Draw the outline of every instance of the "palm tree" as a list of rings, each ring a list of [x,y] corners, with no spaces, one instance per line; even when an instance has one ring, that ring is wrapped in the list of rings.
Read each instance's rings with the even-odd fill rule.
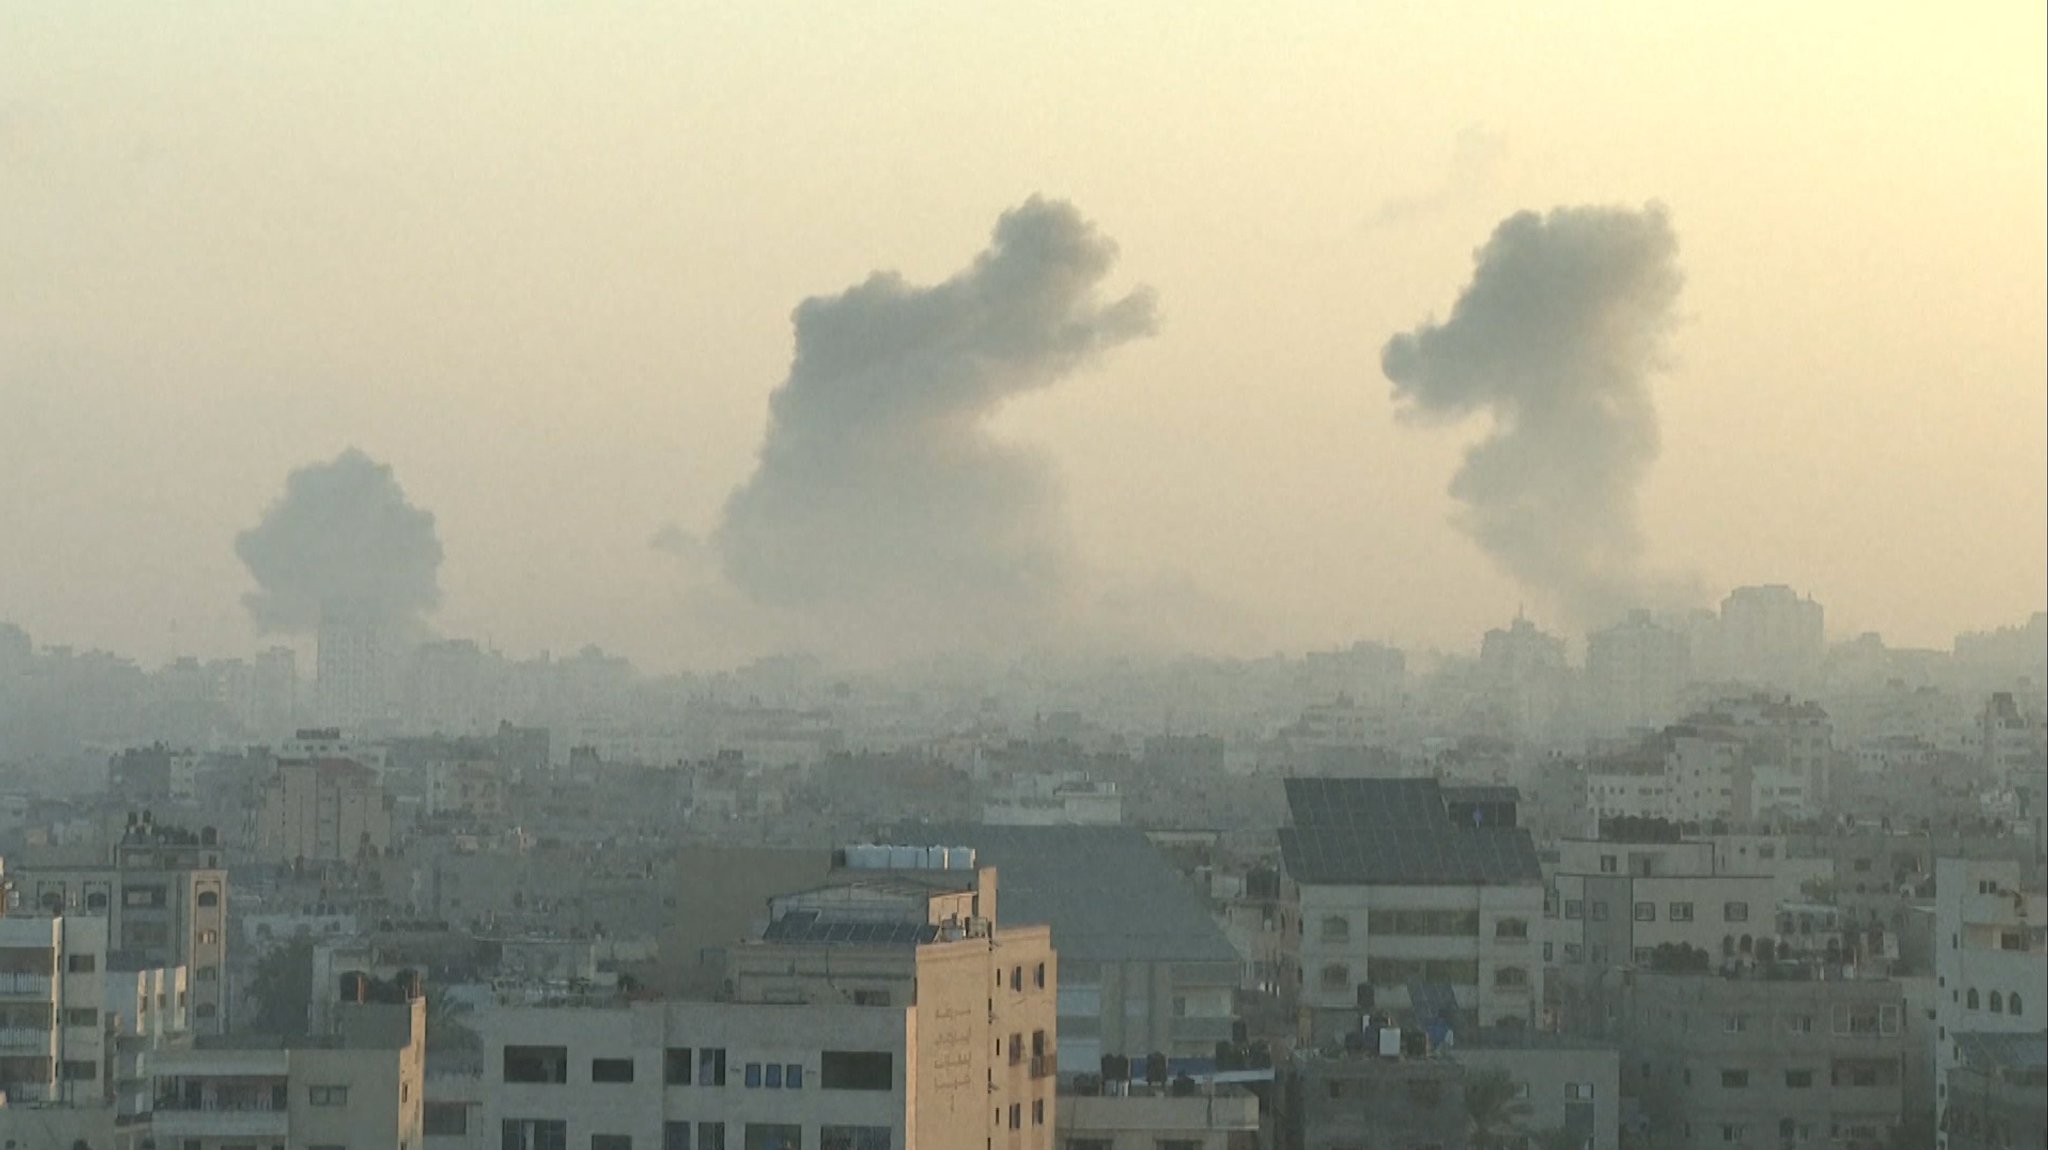
[[[1492,1150],[1505,1144],[1507,1135],[1518,1130],[1521,1121],[1530,1115],[1531,1107],[1520,1095],[1519,1086],[1504,1069],[1487,1068],[1474,1071],[1466,1077],[1464,1092],[1473,1150]]]

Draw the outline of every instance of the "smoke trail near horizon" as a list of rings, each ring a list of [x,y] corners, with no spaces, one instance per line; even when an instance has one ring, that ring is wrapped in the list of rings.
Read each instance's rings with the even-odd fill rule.
[[[1676,262],[1677,242],[1664,209],[1655,203],[1640,209],[1565,206],[1543,215],[1526,211],[1505,219],[1475,256],[1475,271],[1444,323],[1428,322],[1385,343],[1381,365],[1408,417],[1450,423],[1481,412],[1491,417],[1492,432],[1468,450],[1450,491],[1467,508],[1460,523],[1508,573],[1530,588],[1549,594],[1577,622],[1591,624],[1671,596],[1643,568],[1637,490],[1660,450],[1659,429],[1650,388],[1683,279]]]
[[[771,397],[769,426],[754,474],[730,496],[711,542],[730,583],[757,604],[798,617],[810,637],[837,646],[973,647],[1025,637],[1057,619],[1069,594],[1071,559],[1057,480],[1041,453],[992,440],[986,422],[1011,398],[1050,385],[1114,347],[1155,331],[1154,296],[1145,288],[1105,301],[1098,290],[1116,261],[1117,247],[1067,203],[1034,197],[998,219],[990,246],[960,273],[936,285],[914,286],[885,271],[835,296],[807,298],[794,310],[795,352],[788,377]]]
[[[443,554],[432,514],[409,503],[391,468],[351,447],[330,461],[302,466],[289,473],[283,494],[267,508],[259,523],[236,537],[235,551],[259,585],[242,600],[261,630],[310,633],[325,616],[340,616],[393,627],[414,625],[439,602],[438,570]]]

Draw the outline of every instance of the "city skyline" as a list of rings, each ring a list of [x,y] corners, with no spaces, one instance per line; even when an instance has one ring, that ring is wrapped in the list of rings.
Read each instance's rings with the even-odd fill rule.
[[[0,18],[0,206],[24,224],[0,243],[0,488],[0,582],[6,613],[41,640],[161,659],[260,650],[234,546],[297,468],[360,447],[436,518],[446,555],[432,628],[523,653],[595,643],[651,667],[723,665],[792,645],[781,631],[715,628],[674,553],[648,541],[709,538],[765,441],[768,397],[791,375],[791,309],[897,268],[910,285],[941,284],[986,247],[993,221],[1035,194],[1069,201],[1119,249],[1104,292],[1155,291],[1158,331],[988,416],[989,441],[1044,461],[1081,597],[1173,646],[1178,624],[1236,654],[1374,640],[1458,650],[1521,603],[1548,622],[1558,610],[1498,568],[1459,528],[1451,478],[1483,427],[1423,431],[1403,423],[1379,358],[1388,339],[1446,317],[1489,234],[1515,212],[1663,204],[1685,278],[1667,348],[1649,383],[1663,449],[1640,480],[1645,561],[1714,589],[1783,581],[1826,602],[1833,638],[1878,629],[1900,646],[1943,647],[1954,633],[2018,623],[2041,608],[2048,538],[2044,435],[2042,13],[2019,5],[1950,15],[1801,8],[1760,41],[1728,13],[1536,14],[1499,7],[1433,20],[1304,5],[1275,18],[1190,8],[1161,36],[1162,12],[966,20],[908,5],[861,17],[769,8],[723,17],[638,13],[607,22],[531,13],[480,29],[448,13],[375,14],[347,24],[289,5],[253,19],[14,11]]]

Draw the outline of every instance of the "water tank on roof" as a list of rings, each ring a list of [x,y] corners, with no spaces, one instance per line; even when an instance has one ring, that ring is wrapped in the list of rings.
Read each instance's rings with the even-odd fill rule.
[[[925,849],[924,865],[926,869],[937,870],[947,870],[949,858],[947,848],[940,846],[933,846]]]
[[[916,869],[922,863],[923,853],[921,848],[909,845],[893,845],[888,848],[890,852],[890,865],[892,869]]]
[[[975,867],[975,852],[972,847],[956,846],[947,849],[949,858],[948,863],[948,869],[972,871]]]
[[[848,866],[860,869],[874,869],[886,862],[886,852],[884,848],[871,844],[858,844],[847,848]]]

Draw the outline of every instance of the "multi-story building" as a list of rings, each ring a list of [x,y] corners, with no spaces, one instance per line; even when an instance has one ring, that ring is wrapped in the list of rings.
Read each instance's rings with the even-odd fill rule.
[[[1966,1064],[1965,1051],[1973,1036],[2048,1033],[2048,899],[2035,876],[2032,883],[2024,883],[2022,864],[2012,861],[1975,861],[1943,858],[1935,863],[1935,918],[1936,1024],[1935,1071],[1938,1139],[1943,1150],[1957,1145],[1949,1139],[1958,1119],[1950,1113],[1952,1073]]]
[[[255,837],[257,858],[272,865],[331,863],[352,864],[382,854],[391,846],[393,801],[372,769],[351,759],[316,758],[299,760],[279,759],[274,776],[264,786]]]
[[[1278,1144],[1296,1150],[1336,1150],[1343,1147],[1385,1147],[1396,1150],[1466,1150],[1470,1128],[1465,1096],[1467,1067],[1458,1061],[1402,1050],[1398,1035],[1392,1050],[1384,1055],[1376,1045],[1342,1051],[1320,1050],[1301,1058],[1289,1077]]]
[[[1685,1148],[1823,1145],[1848,1150],[1881,1150],[1889,1144],[1902,1118],[1904,993],[1893,981],[1711,975],[1667,975],[1637,971],[1604,987],[1620,1024],[1624,1089],[1638,1101],[1657,1145]]]
[[[1549,865],[1551,892],[1546,902],[1545,957],[1553,963],[1650,967],[1657,959],[1659,948],[1683,947],[1716,961],[1753,954],[1759,941],[1769,942],[1775,927],[1780,882],[1768,873],[1729,874],[1717,865],[1715,843],[1700,840],[1665,843],[1639,843],[1609,840],[1563,840],[1556,845],[1557,863]]]
[[[1620,1125],[1619,1052],[1616,1046],[1549,1031],[1485,1029],[1458,1034],[1451,1056],[1473,1072],[1502,1074],[1513,1086],[1513,1097],[1525,1111],[1517,1123],[1523,1133],[1536,1134],[1560,1130],[1576,1150],[1618,1150]]]
[[[1428,779],[1293,779],[1285,781],[1292,826],[1280,831],[1283,865],[1300,894],[1302,1000],[1318,1041],[1357,1029],[1361,1009],[1400,1007],[1416,985],[1450,986],[1460,1016],[1487,1025],[1532,1025],[1537,1014],[1545,885],[1530,834],[1516,825],[1516,794],[1512,788],[1452,788]]]
[[[1538,737],[1551,729],[1566,701],[1568,679],[1563,640],[1541,630],[1519,615],[1507,629],[1490,629],[1483,637],[1479,665],[1482,685],[1488,704],[1510,734]]]
[[[201,1037],[188,1047],[159,1050],[151,1061],[155,1103],[150,1124],[156,1146],[185,1150],[236,1150],[252,1146],[325,1147],[372,1147],[417,1150],[422,1147],[426,1004],[415,988],[395,989],[387,1001],[359,1001],[342,1008],[332,1032],[299,1039],[251,1035]]]
[[[23,868],[12,877],[19,904],[53,915],[106,919],[109,951],[140,968],[186,968],[190,979],[192,1029],[198,1033],[220,1033],[227,1025],[227,1002],[224,974],[227,962],[228,879],[217,835],[209,828],[196,833],[151,822],[147,813],[134,818],[113,850],[111,865],[85,867]]]
[[[1938,1129],[1948,1150],[1991,1150],[2048,1145],[2048,1033],[1971,1033],[1964,1035],[1957,1064],[1950,1069],[1944,1087],[1944,1122]]]
[[[1061,1093],[1054,1144],[1066,1150],[1156,1150],[1170,1146],[1177,1150],[1260,1150],[1260,1099],[1243,1086],[1210,1084],[1197,1091],[1183,1093],[1148,1085],[1095,1093]]]
[[[1659,624],[1647,611],[1636,611],[1625,621],[1587,635],[1586,683],[1593,729],[1600,731],[1624,731],[1634,729],[1656,729],[1678,717],[1682,696],[1691,676],[1690,645],[1685,632]]]
[[[1824,656],[1824,610],[1821,604],[1781,584],[1735,588],[1722,602],[1717,646],[1721,675],[1740,680],[1786,688],[1810,684],[1819,673]]]
[[[1050,1150],[1056,1118],[1058,972],[1047,927],[999,925],[995,868],[893,866],[885,848],[853,848],[825,885],[775,898],[763,934],[728,951],[724,992],[710,1000],[631,1001],[614,997],[486,1009],[479,1021],[484,1053],[479,1115],[486,1138],[510,1150],[661,1148],[665,1150],[887,1150],[891,1147]]]

